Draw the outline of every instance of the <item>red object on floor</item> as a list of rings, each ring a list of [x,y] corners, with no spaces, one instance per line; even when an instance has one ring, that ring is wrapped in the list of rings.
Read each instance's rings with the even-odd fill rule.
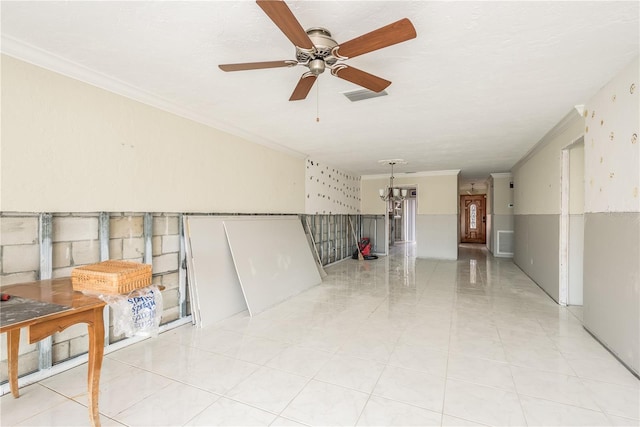
[[[369,237],[365,237],[360,240],[359,245],[360,252],[361,252],[363,256],[369,256],[371,253],[371,246]]]

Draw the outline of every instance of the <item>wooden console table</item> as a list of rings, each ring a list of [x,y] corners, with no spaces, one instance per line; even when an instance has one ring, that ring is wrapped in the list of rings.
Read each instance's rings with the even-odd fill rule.
[[[4,293],[9,293],[14,301],[16,312],[22,312],[22,320],[20,317],[5,319],[0,323],[0,333],[7,332],[8,365],[10,389],[14,397],[19,397],[18,384],[18,356],[20,333],[20,328],[27,328],[30,344],[38,341],[77,323],[86,323],[88,327],[89,342],[88,361],[88,402],[89,416],[93,426],[100,426],[98,405],[99,401],[99,382],[104,350],[104,333],[103,310],[105,302],[96,297],[73,291],[70,277],[4,286],[0,290]],[[11,308],[11,300],[0,303],[0,310]],[[52,309],[60,311],[51,312]]]

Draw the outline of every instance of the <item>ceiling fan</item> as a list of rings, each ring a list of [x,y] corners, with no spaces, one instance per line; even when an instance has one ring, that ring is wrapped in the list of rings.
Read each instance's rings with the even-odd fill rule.
[[[412,39],[416,37],[416,31],[410,20],[405,18],[338,45],[326,28],[314,27],[305,31],[283,0],[256,0],[258,5],[294,45],[296,49],[296,60],[288,60],[218,65],[220,69],[226,72],[296,66],[300,64],[310,69],[302,75],[289,100],[292,101],[305,99],[313,86],[318,76],[328,67],[333,75],[375,92],[380,92],[390,85],[390,81],[384,79],[347,65],[341,61]]]

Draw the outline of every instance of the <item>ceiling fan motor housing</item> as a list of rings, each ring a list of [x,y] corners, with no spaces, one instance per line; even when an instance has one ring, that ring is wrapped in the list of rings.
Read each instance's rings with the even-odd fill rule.
[[[314,45],[314,50],[310,50],[302,49],[296,46],[296,60],[300,63],[307,64],[310,70],[313,74],[318,75],[325,71],[325,65],[332,66],[337,62],[337,58],[332,54],[332,50],[338,45],[336,41],[332,39],[331,34],[327,29],[320,27],[313,27],[305,31]]]

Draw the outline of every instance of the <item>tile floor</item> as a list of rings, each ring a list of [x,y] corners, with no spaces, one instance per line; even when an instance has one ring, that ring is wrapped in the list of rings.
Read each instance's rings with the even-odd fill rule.
[[[481,246],[462,246],[459,261],[417,260],[412,245],[395,247],[391,256],[374,261],[348,260],[328,268],[328,275],[323,284],[251,318],[244,312],[205,330],[186,325],[106,356],[102,372],[100,405],[103,426],[316,425],[464,425],[572,426],[601,425],[640,425],[640,382],[580,326],[581,309],[559,307],[509,260],[491,258]],[[73,426],[87,424],[85,379],[86,364],[22,389],[20,400],[5,395],[0,399],[1,425]]]

